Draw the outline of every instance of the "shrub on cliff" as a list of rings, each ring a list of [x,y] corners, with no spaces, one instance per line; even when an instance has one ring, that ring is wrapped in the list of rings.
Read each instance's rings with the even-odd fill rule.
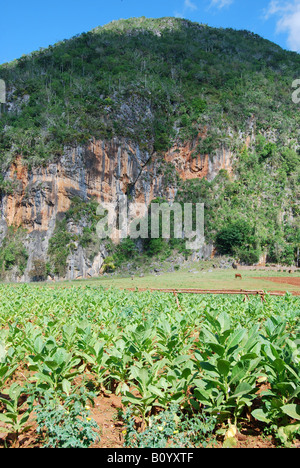
[[[53,271],[57,276],[63,277],[65,276],[67,265],[67,259],[70,253],[71,243],[74,237],[67,229],[67,224],[66,219],[61,221],[57,221],[54,233],[49,242],[48,254],[52,265]]]
[[[2,242],[0,250],[0,277],[5,278],[8,272],[13,272],[17,276],[21,276],[23,275],[27,265],[28,253],[23,243],[25,232],[22,228],[9,227],[6,235]]]
[[[220,254],[223,255],[229,254],[230,255],[234,254],[235,248],[238,248],[254,240],[251,238],[253,230],[251,226],[247,221],[243,220],[237,220],[236,222],[230,223],[221,230],[218,233],[216,237],[216,246]]]
[[[50,272],[50,265],[43,260],[41,259],[35,259],[33,262],[33,268],[30,270],[29,275],[32,281],[39,282],[37,281],[42,281],[46,280]]]

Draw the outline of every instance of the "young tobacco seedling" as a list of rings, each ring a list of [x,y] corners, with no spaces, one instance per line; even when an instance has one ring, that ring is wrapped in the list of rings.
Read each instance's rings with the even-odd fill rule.
[[[17,447],[19,435],[31,428],[31,425],[27,423],[32,410],[33,403],[33,399],[27,399],[27,401],[20,404],[19,403],[21,395],[24,389],[19,385],[17,383],[13,383],[10,388],[3,392],[5,396],[0,396],[0,401],[4,404],[5,408],[5,412],[0,414],[0,421],[5,423],[9,427],[1,428],[1,432],[4,432],[10,435],[12,435],[14,447]],[[28,405],[27,409],[23,411],[25,403]]]

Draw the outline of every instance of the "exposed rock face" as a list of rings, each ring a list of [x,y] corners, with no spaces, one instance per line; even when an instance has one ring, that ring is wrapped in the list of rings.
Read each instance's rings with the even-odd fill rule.
[[[51,227],[51,220],[55,219],[58,213],[66,212],[70,206],[72,197],[78,196],[84,199],[95,197],[100,202],[113,200],[126,191],[128,186],[136,183],[143,168],[150,156],[146,153],[141,153],[138,148],[132,148],[124,142],[113,141],[109,143],[99,141],[93,143],[87,148],[78,147],[71,150],[67,150],[59,162],[50,164],[46,167],[33,168],[30,172],[22,163],[21,158],[17,158],[6,177],[13,181],[15,188],[14,193],[5,197],[2,203],[2,213],[8,225],[21,225],[30,232],[35,230],[46,231]]]
[[[174,146],[165,156],[166,161],[172,163],[175,167],[181,178],[181,179],[185,180],[199,178],[205,178],[209,180],[213,180],[222,168],[230,174],[232,173],[232,152],[224,148],[219,149],[213,157],[207,154],[201,155],[194,155],[194,151],[197,141],[195,142],[190,142],[182,146]]]
[[[141,151],[139,147],[124,140],[115,139],[111,141],[93,141],[86,147],[78,147],[66,150],[60,160],[45,167],[27,168],[19,156],[4,176],[5,181],[10,179],[14,193],[1,195],[1,204],[0,242],[5,236],[8,226],[22,226],[28,233],[24,242],[29,254],[28,264],[22,280],[28,280],[34,257],[45,258],[48,248],[49,240],[53,234],[57,217],[69,209],[73,197],[77,196],[84,200],[95,197],[98,202],[116,201],[122,195],[126,194],[134,202],[149,204],[156,196],[163,196],[172,201],[176,193],[176,186],[171,186],[166,189],[163,184],[163,171],[159,170],[161,159],[151,155],[146,151]],[[208,155],[193,159],[191,145],[180,147],[175,147],[166,154],[165,161],[174,165],[181,178],[186,179],[204,177],[212,180],[221,168],[231,171],[231,154],[223,149],[211,160]],[[69,257],[67,278],[70,279],[97,275],[107,254],[102,246],[98,255],[90,262],[84,249],[80,248]]]
[[[178,173],[183,180],[199,178],[205,178],[209,180],[213,180],[221,169],[227,170],[229,174],[232,172],[232,153],[224,148],[218,151],[216,155],[212,157],[207,154],[203,156],[201,155],[194,157],[191,154],[190,148],[182,147],[182,148],[169,151],[166,156],[166,160],[174,164]]]

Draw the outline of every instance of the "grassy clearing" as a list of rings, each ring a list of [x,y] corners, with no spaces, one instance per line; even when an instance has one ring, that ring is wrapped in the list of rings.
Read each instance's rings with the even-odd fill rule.
[[[251,270],[239,271],[242,275],[242,280],[235,278],[235,270],[232,269],[228,270],[202,271],[188,272],[184,267],[181,271],[170,273],[163,272],[157,275],[149,274],[142,277],[134,276],[133,279],[129,276],[125,277],[117,276],[105,276],[88,280],[66,281],[56,283],[52,283],[58,286],[77,285],[101,286],[106,287],[129,288],[135,287],[140,288],[191,288],[217,290],[238,289],[276,291],[300,291],[300,287],[293,285],[275,283],[262,278],[265,277],[300,278],[299,272],[291,275],[286,273],[271,271]],[[260,277],[263,279],[255,279],[255,277]]]

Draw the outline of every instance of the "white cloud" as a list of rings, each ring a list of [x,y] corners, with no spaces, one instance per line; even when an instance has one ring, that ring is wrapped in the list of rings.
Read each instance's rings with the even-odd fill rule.
[[[267,9],[265,12],[265,18],[268,19],[275,14],[278,17],[277,22],[277,33],[284,32],[288,34],[287,43],[290,49],[296,51],[300,51],[300,0],[272,0],[269,4]]]
[[[177,11],[175,11],[174,14],[175,18],[184,18],[184,16],[182,12],[181,13]]]
[[[235,0],[211,0],[211,5],[212,7],[215,6],[220,9],[231,5],[234,1]]]
[[[177,11],[173,13],[177,17],[184,17],[185,13],[188,11],[195,11],[199,9],[198,5],[197,4],[194,0],[184,0],[181,13]],[[216,7],[219,9],[223,9],[221,8],[227,7],[232,4],[235,0],[209,0],[209,4],[208,8]]]
[[[184,4],[184,8],[190,10],[194,11],[198,9],[198,7],[195,3],[190,0],[185,0]]]
[[[182,7],[182,11],[180,12],[176,11],[174,12],[174,16],[178,18],[182,18],[184,17],[186,12],[189,11],[194,11],[198,10],[198,6],[191,0],[184,0],[184,3]]]

